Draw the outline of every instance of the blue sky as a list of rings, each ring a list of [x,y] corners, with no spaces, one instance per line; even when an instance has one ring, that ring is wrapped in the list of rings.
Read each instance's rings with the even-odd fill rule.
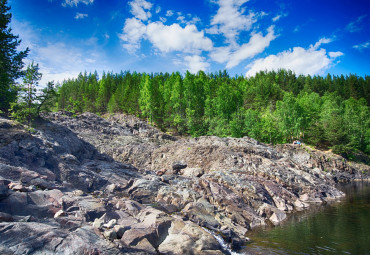
[[[324,75],[328,73],[336,75],[354,73],[361,76],[369,75],[370,61],[370,0],[301,0],[297,1],[265,0],[134,0],[9,0],[9,4],[12,8],[13,18],[11,26],[14,33],[19,35],[23,41],[21,47],[29,47],[31,51],[28,60],[39,63],[43,77],[42,83],[53,80],[58,81],[77,76],[79,72],[108,71],[168,72],[189,70],[194,73],[200,70],[211,72],[226,69],[230,75],[253,75],[260,70],[268,70],[282,68],[292,69],[297,74]]]

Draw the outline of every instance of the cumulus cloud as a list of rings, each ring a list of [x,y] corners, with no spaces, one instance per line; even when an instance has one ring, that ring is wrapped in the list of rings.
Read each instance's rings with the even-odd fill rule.
[[[199,70],[204,70],[208,68],[210,64],[203,58],[205,52],[209,52],[212,60],[221,63],[225,63],[227,68],[232,68],[240,64],[243,60],[250,59],[263,52],[277,36],[274,31],[274,25],[268,28],[266,33],[255,31],[250,34],[249,41],[239,45],[237,40],[241,32],[250,30],[254,22],[260,17],[267,14],[262,12],[256,14],[252,12],[245,14],[246,10],[241,6],[249,0],[218,0],[216,3],[220,6],[216,14],[211,18],[211,27],[206,30],[199,30],[195,24],[201,20],[197,17],[194,17],[190,14],[184,14],[170,10],[166,11],[166,17],[176,16],[173,24],[165,24],[168,20],[163,17],[159,17],[159,21],[150,21],[152,4],[143,0],[134,0],[129,3],[133,16],[135,17],[126,19],[122,32],[119,36],[123,43],[123,47],[131,54],[137,53],[141,46],[141,42],[145,40],[150,43],[156,53],[171,53],[175,52],[180,54],[190,70],[195,72]],[[213,41],[205,35],[205,32],[215,34],[219,34],[227,39],[223,46],[214,48]],[[184,54],[188,55],[185,60]]]
[[[211,21],[211,28],[207,32],[214,34],[218,34],[220,33],[224,35],[227,42],[231,43],[235,43],[241,31],[249,31],[252,27],[253,23],[257,22],[257,15],[251,11],[245,16],[245,9],[241,6],[249,0],[218,0],[217,3],[220,6],[216,14]]]
[[[216,48],[215,51],[210,54],[211,58],[217,62],[222,63],[227,62],[226,68],[232,68],[240,64],[243,60],[255,57],[258,54],[264,51],[269,45],[271,41],[278,37],[274,33],[274,27],[272,26],[268,28],[268,33],[264,37],[262,33],[252,33],[251,37],[248,43],[243,44],[240,46],[236,47],[236,49],[232,50],[231,47],[224,47]]]
[[[136,16],[133,18],[126,19],[123,29],[123,33],[119,37],[123,42],[123,46],[129,53],[133,54],[140,48],[141,40],[145,39],[150,41],[155,49],[163,53],[178,51],[180,52],[198,54],[202,51],[208,51],[213,48],[213,44],[211,40],[205,36],[203,31],[198,31],[197,27],[193,24],[188,24],[183,27],[176,23],[170,25],[166,25],[163,23],[167,20],[163,18],[156,22],[146,21],[145,18],[150,16],[147,12],[145,15],[139,11],[135,11],[132,13]],[[145,8],[150,9],[152,5],[146,5],[143,0],[134,0],[134,6],[145,6]]]
[[[270,55],[265,58],[261,58],[256,60],[249,65],[248,66],[249,69],[246,75],[251,76],[262,70],[268,70],[289,69],[293,71],[297,74],[312,75],[317,74],[321,74],[331,66],[336,58],[344,54],[341,52],[331,52],[327,53],[325,49],[318,49],[317,47],[327,40],[317,42],[313,47],[312,45],[307,49],[300,47],[295,47],[291,50],[284,51],[275,55]]]
[[[118,36],[120,37],[120,39],[124,42],[123,46],[129,53],[133,54],[136,50],[140,48],[140,42],[141,40],[144,36],[146,32],[146,27],[144,23],[138,19],[136,18],[129,18],[131,19],[126,19],[122,34]]]
[[[174,24],[167,26],[160,22],[148,23],[146,36],[156,48],[163,52],[179,51],[184,52],[191,53],[195,53],[199,52],[203,50],[208,51],[212,49],[213,45],[212,41],[208,38],[204,36],[204,31],[198,31],[195,25],[187,25],[183,28],[178,24]]]
[[[362,29],[362,25],[361,27],[362,20],[368,15],[361,15],[363,16],[359,16],[356,20],[351,22],[347,24],[346,29],[348,31],[352,33],[361,31]]]
[[[189,72],[194,73],[196,73],[201,70],[204,71],[205,71],[209,68],[210,64],[204,60],[206,58],[196,55],[193,56],[187,56],[183,59],[186,61],[186,65]]]
[[[152,7],[152,3],[148,2],[144,0],[136,0],[129,2],[129,4],[131,8],[131,12],[136,18],[144,21],[149,19],[150,17],[151,19],[151,14],[149,11]]]
[[[89,16],[87,15],[89,14],[77,13],[76,14],[75,19],[79,20],[77,19],[83,19]]]
[[[75,7],[73,6],[77,7],[78,5],[78,4],[82,3],[86,5],[93,4],[94,2],[94,0],[64,0],[64,3],[63,1],[62,6],[67,7],[65,6]]]
[[[353,48],[361,51],[370,47],[370,41],[368,41],[366,42],[361,44],[355,45],[354,44]]]

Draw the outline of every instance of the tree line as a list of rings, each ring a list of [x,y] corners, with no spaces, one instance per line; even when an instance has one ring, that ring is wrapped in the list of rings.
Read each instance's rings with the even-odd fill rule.
[[[370,153],[370,76],[360,77],[356,75],[341,76],[333,76],[329,74],[325,77],[305,75],[296,76],[292,71],[282,69],[277,71],[261,71],[253,77],[236,76],[231,78],[226,71],[207,74],[201,70],[196,74],[187,72],[183,75],[178,72],[149,74],[125,71],[118,74],[104,72],[101,78],[95,73],[81,73],[77,78],[64,81],[58,89],[59,96],[55,108],[75,112],[114,113],[118,112],[132,114],[146,119],[164,131],[195,136],[208,135],[241,137],[249,136],[263,142],[273,144],[290,142],[299,139],[306,143],[326,148],[332,148],[336,153],[348,154],[359,149],[368,154]]]
[[[369,116],[370,94],[370,76],[360,77],[356,75],[338,76],[296,76],[292,71],[284,70],[257,73],[254,77],[235,76],[231,78],[226,71],[205,74],[202,70],[196,74],[187,73],[140,73],[127,71],[116,74],[109,72],[99,77],[97,73],[81,73],[77,78],[66,80],[56,88],[50,81],[44,89],[37,89],[41,76],[38,64],[31,63],[24,70],[24,60],[30,52],[28,48],[22,51],[16,50],[21,42],[18,36],[13,35],[9,25],[12,17],[7,0],[0,0],[0,114],[6,114],[21,122],[26,122],[29,126],[41,111],[64,110],[80,113],[87,111],[100,114],[108,112],[113,113],[119,112],[131,114],[147,119],[163,131],[179,134],[196,136],[209,135],[241,137],[249,136],[263,142],[273,144],[291,142],[297,138],[306,143],[331,149],[346,156],[357,150],[370,154],[370,120]]]

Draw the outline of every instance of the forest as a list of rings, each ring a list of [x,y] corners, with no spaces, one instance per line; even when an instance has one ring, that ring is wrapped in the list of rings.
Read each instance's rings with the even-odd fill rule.
[[[132,114],[145,119],[162,130],[173,134],[197,136],[207,135],[240,137],[248,136],[262,142],[271,144],[288,143],[298,139],[305,143],[325,149],[329,148],[338,153],[350,158],[352,152],[360,151],[370,154],[370,76],[361,77],[352,74],[347,76],[333,76],[329,74],[325,77],[296,75],[291,71],[282,69],[277,71],[262,71],[253,77],[236,76],[231,78],[226,71],[205,74],[202,70],[195,74],[187,72],[183,75],[179,72],[150,74],[133,72],[104,73],[100,79],[97,73],[81,73],[77,78],[64,81],[58,88],[58,98],[54,109],[71,111],[76,113],[89,112],[100,114],[108,112]]]

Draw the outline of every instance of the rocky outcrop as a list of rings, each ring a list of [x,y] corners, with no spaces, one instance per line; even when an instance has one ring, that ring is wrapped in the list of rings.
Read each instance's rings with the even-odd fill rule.
[[[46,114],[43,120],[39,120],[33,133],[27,132],[22,126],[4,118],[0,118],[0,254],[222,254],[226,252],[211,233],[219,233],[234,250],[244,245],[249,230],[256,226],[268,224],[278,224],[295,211],[307,208],[312,203],[319,203],[339,198],[345,194],[335,188],[336,182],[368,178],[369,167],[349,163],[341,157],[297,145],[267,146],[247,137],[238,139],[234,138],[203,137],[178,139],[163,133],[135,117],[123,115],[106,116],[106,120],[89,112],[76,116],[66,112]]]
[[[319,169],[320,171],[325,173],[336,182],[350,182],[354,180],[361,180],[365,177],[366,178],[369,169],[367,165],[360,164],[353,162],[349,162],[344,158],[329,151],[324,152],[307,146],[300,146],[294,145],[287,144],[283,145],[278,145],[274,148],[281,153],[285,157],[290,158],[294,162],[300,165],[313,169]]]
[[[108,155],[114,159],[123,163],[129,163],[140,169],[151,169],[150,160],[152,151],[158,148],[162,145],[177,139],[164,133],[152,127],[145,122],[138,119],[132,116],[122,115],[105,116],[108,118],[106,119],[101,118],[94,114],[86,113],[74,117],[71,113],[66,112],[50,113],[47,118],[54,123],[68,128],[80,138],[95,147],[100,153]]]

